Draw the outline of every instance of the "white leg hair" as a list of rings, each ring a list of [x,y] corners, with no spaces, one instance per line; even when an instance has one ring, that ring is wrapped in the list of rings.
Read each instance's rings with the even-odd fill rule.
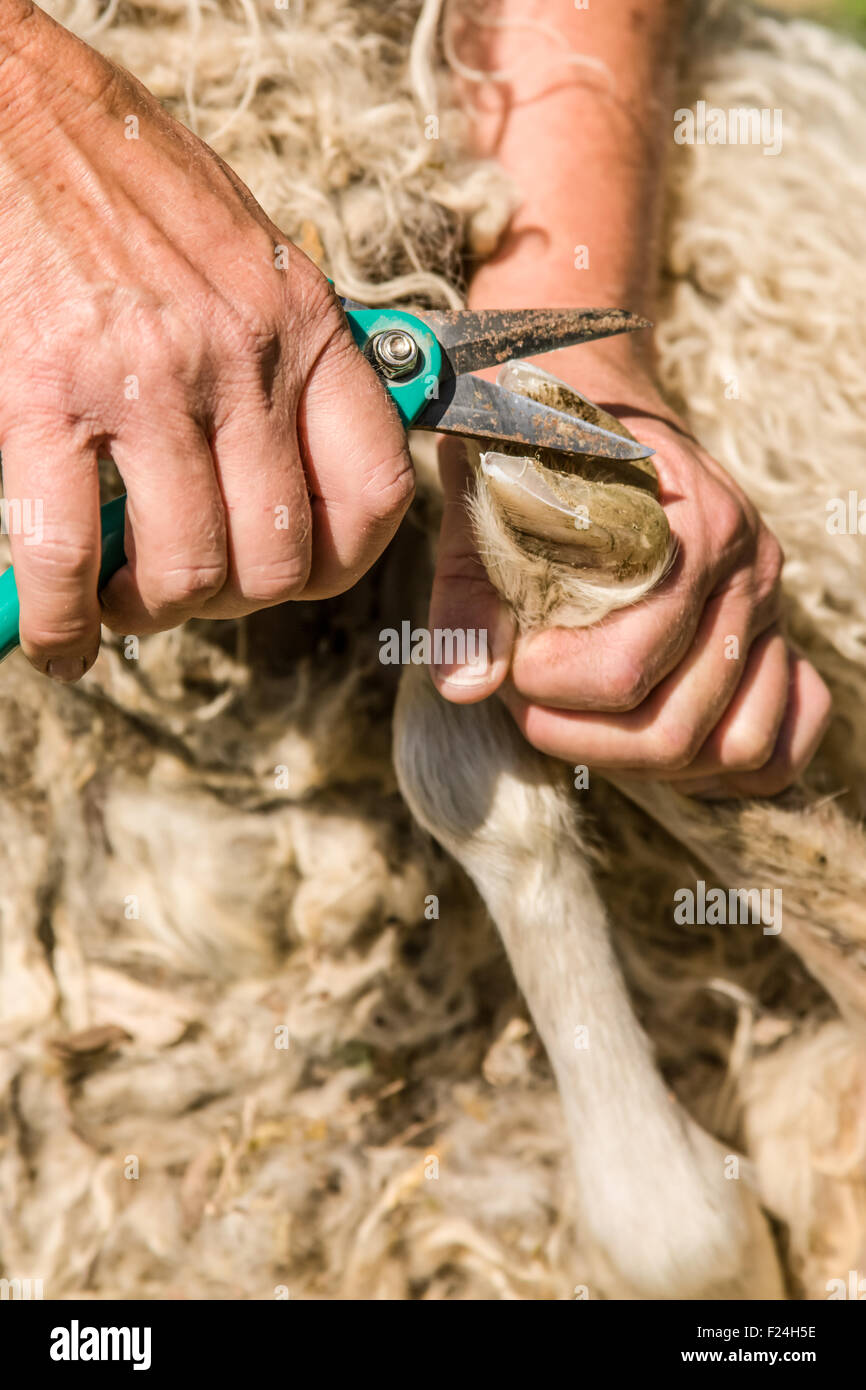
[[[394,757],[401,790],[415,817],[468,872],[490,911],[549,1056],[561,1095],[575,1166],[583,1236],[638,1296],[662,1298],[778,1298],[783,1290],[770,1232],[746,1180],[732,1178],[723,1148],[691,1119],[668,1092],[653,1063],[649,1042],[636,1019],[611,944],[605,910],[592,879],[573,800],[565,789],[561,766],[530,748],[497,699],[459,708],[440,698],[423,670],[409,667],[401,684],[395,719]],[[523,626],[588,625],[645,595],[667,570],[673,549],[665,515],[657,502],[654,469],[642,462],[641,473],[594,463],[579,472],[555,455],[528,460],[502,454],[475,455],[475,492],[469,503],[478,545],[491,580]],[[627,434],[625,428],[546,373],[522,363],[506,369],[511,388]]]
[[[401,789],[416,819],[467,870],[493,917],[553,1067],[562,1100],[577,1177],[582,1234],[637,1296],[652,1298],[780,1298],[780,1279],[768,1227],[745,1180],[726,1177],[726,1151],[688,1116],[667,1091],[653,1063],[650,1046],[635,1017],[609,939],[605,910],[593,883],[575,814],[559,765],[530,749],[497,700],[460,708],[441,699],[422,669],[409,667],[401,684],[395,722],[395,761]]]

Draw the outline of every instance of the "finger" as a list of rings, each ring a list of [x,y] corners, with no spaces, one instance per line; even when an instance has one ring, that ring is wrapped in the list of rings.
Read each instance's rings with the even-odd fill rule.
[[[97,447],[92,441],[80,442],[55,427],[50,430],[22,430],[6,433],[2,441],[3,482],[12,557],[20,603],[19,631],[22,649],[35,667],[64,682],[77,680],[97,657],[100,637],[100,611],[97,592],[100,555],[99,493]]]
[[[684,660],[636,709],[617,715],[560,710],[527,702],[510,685],[502,695],[526,738],[540,750],[556,756],[622,772],[646,771],[664,779],[690,766],[733,697],[743,675],[745,663],[739,654],[750,650],[753,623],[769,618],[769,613],[757,614],[746,595],[734,586],[707,602],[693,647]]]
[[[706,599],[726,588],[739,589],[756,612],[752,632],[760,631],[778,616],[782,553],[774,537],[761,526],[754,541],[745,512],[736,499],[720,488],[708,520],[697,514],[691,503],[682,496],[661,495],[678,548],[670,575],[640,604],[616,612],[590,629],[555,629],[522,638],[516,646],[511,673],[517,691],[530,702],[569,709],[623,711],[634,710],[680,663],[693,644]]]
[[[343,318],[307,376],[298,411],[298,436],[301,456],[311,495],[313,526],[313,555],[304,597],[328,597],[350,588],[374,563],[396,531],[414,495],[414,474],[405,431],[395,408],[374,370],[358,349]]]
[[[677,784],[679,789],[688,795],[711,799],[773,796],[783,791],[795,782],[807,768],[818,748],[832,716],[832,700],[828,688],[816,670],[803,657],[791,654],[789,664],[789,686],[787,706],[772,756],[760,770]]]
[[[170,628],[199,612],[208,598],[222,590],[227,572],[225,514],[210,449],[201,427],[181,413],[158,427],[126,435],[115,442],[111,452],[127,488],[124,542],[127,562],[102,590],[103,622],[115,632],[146,634]]]
[[[785,639],[775,628],[757,637],[748,653],[743,676],[726,710],[688,768],[674,776],[678,778],[733,772],[745,772],[762,768],[773,755],[788,703],[790,682],[789,653]]]
[[[432,634],[440,634],[440,649],[445,659],[430,670],[433,681],[442,696],[456,703],[471,703],[488,697],[503,681],[509,669],[515,629],[513,616],[490,582],[477,550],[465,501],[473,477],[462,447],[446,440],[440,448],[440,472],[444,495],[444,507],[428,621]],[[480,659],[460,660],[461,652],[453,636],[451,652],[444,649],[443,634],[455,634],[458,641],[462,636],[462,655],[474,650]]]
[[[217,424],[211,444],[226,516],[228,573],[221,592],[201,605],[200,616],[211,618],[234,618],[299,596],[304,590],[310,571],[312,548],[312,520],[305,479],[299,456],[293,410],[281,395],[271,407],[252,389],[236,396]]]
[[[695,534],[697,518],[685,496],[666,499],[665,510],[678,548],[670,571],[662,583],[640,604],[614,612],[593,627],[584,629],[553,629],[524,637],[517,643],[512,666],[512,678],[519,693],[531,703],[572,709],[620,711],[634,709],[683,658],[693,643],[704,602],[719,578],[713,566],[711,537]]]
[[[690,555],[679,551],[669,575],[652,595],[635,607],[617,611],[587,630],[554,628],[519,638],[512,662],[512,677],[516,690],[529,702],[567,709],[624,711],[634,709],[683,657],[693,641],[701,609],[709,586],[707,577]]]

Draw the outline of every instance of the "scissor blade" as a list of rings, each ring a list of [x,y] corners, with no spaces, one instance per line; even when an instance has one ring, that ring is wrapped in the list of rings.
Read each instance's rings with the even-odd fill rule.
[[[573,345],[651,326],[647,319],[620,309],[554,309],[462,311],[423,310],[415,312],[434,332],[442,345],[455,375],[475,371],[515,358],[531,357]]]
[[[651,456],[654,451],[634,441],[544,405],[476,376],[467,375],[442,380],[439,398],[430,401],[412,427],[523,445],[530,449],[545,448],[565,453],[584,454],[624,460],[635,460]]]

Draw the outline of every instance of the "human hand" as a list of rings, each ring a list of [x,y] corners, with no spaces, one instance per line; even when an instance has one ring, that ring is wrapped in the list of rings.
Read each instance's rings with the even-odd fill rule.
[[[625,370],[613,355],[582,348],[553,356],[544,364],[623,420],[641,441],[654,448],[662,502],[679,549],[668,577],[640,605],[615,612],[595,627],[514,634],[514,623],[486,578],[462,502],[469,479],[467,466],[452,444],[443,444],[442,473],[446,502],[429,622],[431,629],[487,629],[490,664],[486,671],[471,667],[434,671],[433,678],[443,697],[458,703],[475,702],[497,691],[530,744],[553,756],[625,776],[676,782],[685,793],[710,796],[773,795],[792,783],[809,762],[829,720],[830,693],[810,663],[789,649],[779,628],[782,549],[740,488],[691,436],[660,396],[646,367],[633,360]]]
[[[20,601],[21,644],[33,664],[65,681],[79,677],[96,658],[101,620],[123,634],[154,632],[196,617],[229,618],[290,599],[335,595],[355,582],[385,547],[410,502],[414,481],[402,426],[372,368],[358,352],[337,299],[324,277],[272,224],[246,188],[212,151],[170,117],[146,89],[30,5],[16,0],[0,16],[0,440],[6,499],[36,499],[43,509],[39,536],[10,535]],[[125,564],[97,598],[100,551],[98,456],[111,453],[127,489]]]

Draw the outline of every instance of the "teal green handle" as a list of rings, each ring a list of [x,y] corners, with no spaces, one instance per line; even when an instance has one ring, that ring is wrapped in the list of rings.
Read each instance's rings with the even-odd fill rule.
[[[442,369],[442,349],[434,333],[418,318],[406,312],[392,309],[346,310],[346,315],[354,338],[361,351],[365,352],[372,338],[385,331],[403,329],[411,335],[419,349],[419,360],[410,377],[404,380],[394,379],[382,379],[392,398],[405,428],[409,428],[437,392]]]
[[[418,364],[410,379],[383,381],[396,406],[405,428],[409,428],[436,392],[442,366],[441,348],[434,334],[420,319],[403,311],[366,309],[346,311],[353,338],[363,352],[372,338],[381,332],[397,328],[408,330],[420,348]],[[124,541],[125,495],[104,505],[101,510],[102,542],[102,559],[98,587],[102,588],[125,561]],[[0,662],[19,646],[19,624],[20,610],[14,571],[10,566],[0,577]]]

